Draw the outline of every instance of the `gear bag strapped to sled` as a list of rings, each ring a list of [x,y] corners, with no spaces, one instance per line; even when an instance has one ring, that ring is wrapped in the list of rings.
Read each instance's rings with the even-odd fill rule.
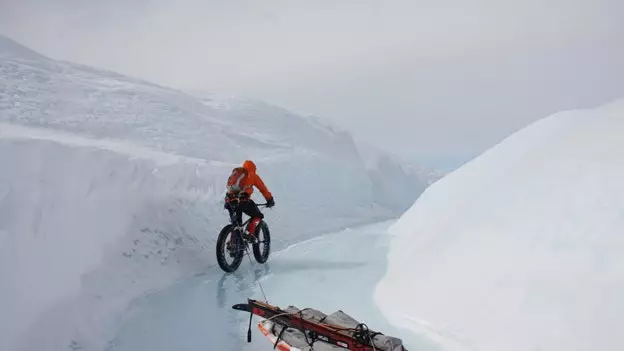
[[[311,308],[300,309],[294,306],[283,309],[257,300],[249,299],[247,303],[232,305],[233,310],[249,312],[250,316],[247,337],[247,341],[251,343],[251,330],[252,318],[255,314],[263,319],[258,323],[258,328],[273,345],[273,349],[283,351],[407,351],[401,339],[370,330],[366,324],[359,322],[344,312],[340,310],[328,315],[318,310]]]

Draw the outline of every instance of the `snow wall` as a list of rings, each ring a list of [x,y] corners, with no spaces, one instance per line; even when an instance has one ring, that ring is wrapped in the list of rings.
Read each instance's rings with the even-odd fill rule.
[[[131,302],[190,275],[217,269],[214,248],[216,236],[229,217],[221,205],[225,181],[232,168],[251,158],[277,201],[275,209],[263,209],[272,232],[273,251],[317,234],[389,218],[402,213],[389,206],[392,199],[375,197],[374,182],[384,178],[383,170],[370,175],[350,135],[316,118],[305,118],[262,102],[212,96],[197,96],[98,69],[52,60],[0,35],[0,165],[0,271],[0,350],[82,349],[101,350]],[[404,205],[406,194],[400,194],[396,201]],[[411,181],[408,185],[418,191],[422,186]],[[264,202],[257,192],[254,199]]]
[[[229,220],[222,206],[223,184],[233,164],[209,162],[154,152],[134,146],[102,142],[66,134],[0,124],[0,163],[8,166],[0,174],[0,310],[4,311],[0,326],[0,334],[14,336],[24,333],[18,344],[7,344],[12,338],[1,338],[0,350],[12,350],[20,346],[27,348],[42,344],[57,349],[69,348],[68,339],[89,349],[99,349],[107,339],[116,319],[133,299],[185,277],[209,269],[217,269],[214,248],[218,231]],[[277,207],[263,211],[272,230],[274,251],[317,233],[390,216],[387,212],[369,205],[357,209],[358,196],[366,204],[366,195],[357,179],[326,178],[333,172],[344,174],[349,172],[318,158],[301,156],[296,160],[274,160],[273,168],[259,162],[259,169],[287,169],[290,177],[268,171],[261,173],[276,196]],[[299,186],[298,181],[309,184],[326,184],[326,192],[317,190],[323,186]],[[291,195],[286,189],[296,189]],[[263,201],[256,193],[255,200]]]
[[[389,264],[385,277],[378,284],[375,297],[380,308],[395,325],[436,341],[446,350],[512,351],[541,350],[624,350],[624,184],[624,99],[595,109],[561,112],[539,121],[511,136],[479,157],[430,186],[390,230],[394,236],[388,256]]]

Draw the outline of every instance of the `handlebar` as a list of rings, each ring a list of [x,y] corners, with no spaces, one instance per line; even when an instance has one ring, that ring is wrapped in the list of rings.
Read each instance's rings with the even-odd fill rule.
[[[239,195],[232,197],[239,200],[239,201],[244,198],[250,199],[248,198],[251,198],[247,195],[239,194],[241,195]],[[264,203],[260,204],[256,204],[256,206],[261,207],[268,207],[268,203]]]

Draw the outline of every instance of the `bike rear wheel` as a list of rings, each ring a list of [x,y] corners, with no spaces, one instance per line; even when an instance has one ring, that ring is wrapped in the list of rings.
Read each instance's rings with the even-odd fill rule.
[[[255,258],[258,263],[265,263],[268,259],[270,252],[270,240],[271,242],[270,232],[267,224],[263,220],[256,228],[255,235],[257,239],[252,243],[253,253]]]
[[[233,225],[229,224],[224,227],[219,234],[216,245],[216,254],[218,263],[221,269],[226,272],[229,273],[236,271],[240,265],[243,259],[245,247],[245,243],[240,235],[234,231]],[[228,262],[228,257],[233,259],[231,263]]]

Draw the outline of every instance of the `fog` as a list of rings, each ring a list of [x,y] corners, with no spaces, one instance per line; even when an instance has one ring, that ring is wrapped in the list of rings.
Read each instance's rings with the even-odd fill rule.
[[[260,99],[298,112],[327,118],[352,131],[356,137],[410,159],[448,170],[496,143],[514,131],[539,118],[564,109],[592,107],[624,95],[624,4],[618,0],[497,1],[493,0],[427,2],[412,0],[320,0],[314,1],[292,0],[185,0],[175,1],[155,0],[109,1],[81,0],[0,0],[0,32],[50,57],[97,66],[169,86]]]

